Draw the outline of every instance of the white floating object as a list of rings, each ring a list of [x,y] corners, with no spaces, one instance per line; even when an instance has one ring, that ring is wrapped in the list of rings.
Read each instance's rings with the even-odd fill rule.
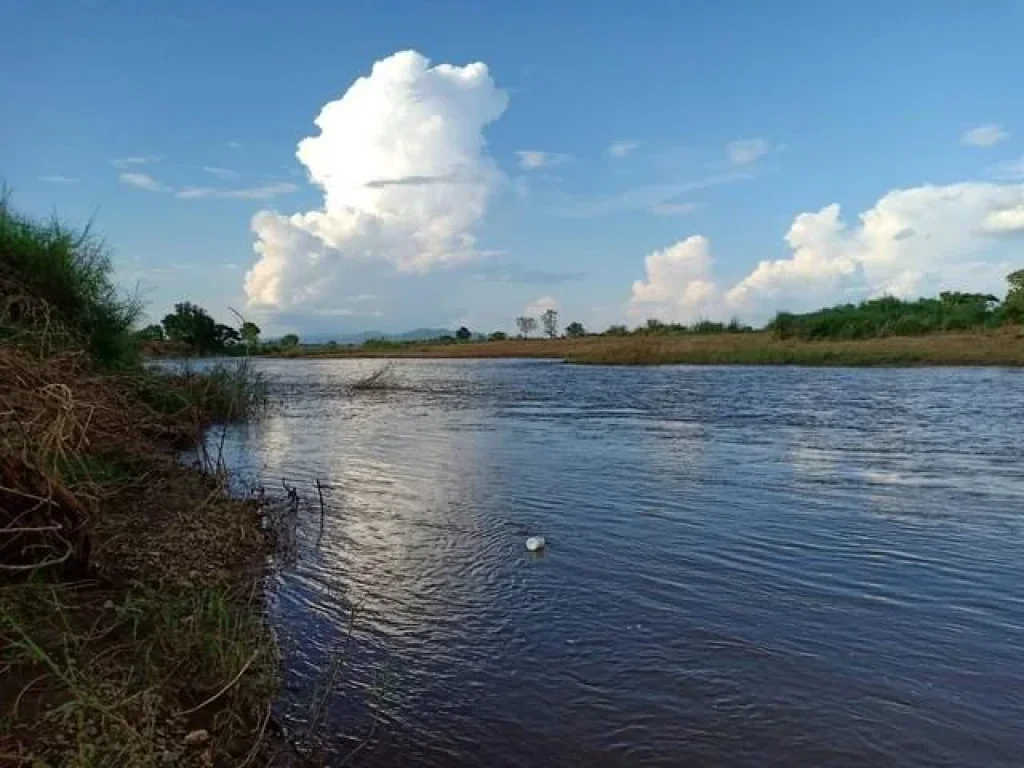
[[[540,536],[533,536],[526,539],[526,548],[528,551],[535,552],[544,548],[546,544],[544,537]]]

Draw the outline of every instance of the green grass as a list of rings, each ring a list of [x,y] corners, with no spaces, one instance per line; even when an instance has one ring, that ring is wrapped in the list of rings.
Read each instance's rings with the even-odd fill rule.
[[[42,730],[29,750],[16,755],[30,765],[107,766],[193,765],[200,752],[185,745],[184,734],[201,727],[218,736],[214,748],[226,752],[233,741],[251,740],[252,726],[268,713],[253,709],[253,703],[268,701],[276,688],[277,651],[268,627],[243,599],[221,587],[197,587],[176,591],[135,587],[120,595],[64,585],[30,583],[0,588],[0,637],[3,641],[0,662],[6,670],[4,709],[0,714],[1,729],[17,734],[26,724]],[[244,755],[247,746],[233,745]]]
[[[230,363],[220,363],[198,370],[189,362],[181,372],[173,373],[148,371],[138,376],[137,391],[142,400],[155,410],[165,414],[174,414],[189,408],[194,409],[204,422],[228,423],[242,421],[259,416],[268,405],[268,388],[265,376],[254,368],[249,358]]]
[[[110,257],[103,245],[86,230],[78,233],[55,218],[42,222],[20,215],[11,208],[6,192],[0,192],[0,278],[3,300],[0,304],[0,336],[10,341],[42,344],[44,353],[56,345],[81,345],[100,363],[109,367],[129,367],[138,361],[137,345],[129,329],[142,313],[139,301],[121,294],[113,282]]]

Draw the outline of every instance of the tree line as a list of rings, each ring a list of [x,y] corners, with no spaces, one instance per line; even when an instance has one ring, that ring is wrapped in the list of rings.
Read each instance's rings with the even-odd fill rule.
[[[239,323],[237,327],[217,322],[204,308],[189,301],[176,303],[172,312],[166,315],[159,324],[151,324],[136,332],[139,341],[145,343],[169,342],[186,347],[190,353],[202,355],[255,353],[267,345],[260,343],[261,328],[256,324],[238,316]],[[299,345],[298,335],[289,334],[282,337],[275,346],[292,347]]]
[[[767,328],[783,338],[818,339],[859,339],[889,336],[920,335],[937,332],[996,328],[1024,321],[1024,270],[1018,270],[1007,276],[1008,292],[1002,301],[995,295],[946,291],[935,297],[908,301],[886,296],[853,304],[842,305],[801,314],[779,312]]]
[[[1023,268],[1007,275],[1008,291],[1003,301],[994,295],[947,291],[936,297],[908,301],[889,296],[802,313],[780,312],[763,329],[783,338],[814,339],[858,339],[992,328],[1024,322],[1024,272]],[[135,333],[141,342],[172,342],[196,354],[256,354],[295,350],[299,345],[299,336],[288,334],[273,342],[260,342],[260,327],[238,315],[238,327],[219,323],[202,307],[186,301],[175,305],[159,324],[152,324]],[[668,323],[652,318],[633,330],[624,325],[611,325],[599,336],[749,333],[756,329],[735,319],[727,323],[703,320],[690,325]],[[538,329],[551,340],[560,336],[559,312],[551,307],[537,317],[523,315],[514,319],[521,338],[530,338]],[[452,333],[429,341],[436,343],[462,343],[474,341],[501,341],[509,337],[499,330],[485,336],[462,326]],[[362,345],[369,348],[397,348],[424,341],[397,341],[385,339],[369,339]],[[585,337],[589,333],[581,323],[574,321],[564,327],[564,337],[571,338]],[[329,342],[325,347],[336,348],[337,342]]]

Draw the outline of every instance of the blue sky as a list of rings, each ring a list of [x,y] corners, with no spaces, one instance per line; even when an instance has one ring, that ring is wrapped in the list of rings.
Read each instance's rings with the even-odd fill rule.
[[[466,324],[481,330],[512,329],[515,316],[553,306],[591,328],[658,317],[674,320],[736,316],[757,323],[779,308],[799,309],[886,293],[911,296],[951,287],[1003,292],[1002,275],[1024,265],[1024,104],[1019,97],[1024,61],[1017,51],[1024,10],[1022,2],[539,3],[133,2],[114,0],[60,3],[0,0],[0,45],[7,75],[0,79],[0,171],[21,210],[93,223],[110,244],[122,284],[140,288],[155,317],[186,297],[223,316],[231,305],[257,318],[267,331],[321,333]],[[333,101],[333,116],[323,134],[313,121]],[[315,136],[304,162],[296,147]]]

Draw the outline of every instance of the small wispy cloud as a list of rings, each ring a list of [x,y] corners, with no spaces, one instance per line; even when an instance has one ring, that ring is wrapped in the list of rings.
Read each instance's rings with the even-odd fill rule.
[[[651,210],[655,215],[667,217],[688,215],[697,210],[698,204],[691,202],[683,203],[663,203],[653,206]]]
[[[964,145],[985,148],[991,147],[1009,138],[1009,133],[1000,125],[991,123],[978,126],[968,130],[963,133],[960,138],[960,143]]]
[[[671,205],[672,201],[695,191],[755,178],[755,174],[748,171],[734,171],[687,182],[643,185],[630,188],[618,194],[578,199],[569,199],[548,211],[553,215],[569,218],[585,218],[630,211],[651,210],[660,205]]]
[[[242,147],[242,143],[233,140],[226,142],[226,146],[233,149],[238,149]]]
[[[69,177],[61,175],[44,175],[39,177],[39,180],[46,183],[61,184],[80,184],[81,178]]]
[[[157,180],[148,174],[139,172],[123,172],[118,175],[121,183],[130,186],[152,192],[170,192],[173,188],[168,186]]]
[[[236,171],[227,168],[208,166],[204,166],[203,170],[207,173],[219,179],[226,180],[238,179],[241,175]]]
[[[998,179],[1014,181],[1024,180],[1024,155],[1014,160],[992,166],[990,170]]]
[[[117,158],[112,161],[113,165],[117,168],[124,169],[145,165],[152,164],[160,161],[161,157],[157,155],[152,155],[148,156],[133,156]]]
[[[618,159],[626,156],[635,150],[640,146],[640,142],[633,140],[619,140],[612,143],[607,149],[607,153],[610,157]]]
[[[519,166],[524,169],[531,170],[547,167],[555,166],[566,162],[570,159],[569,155],[538,150],[521,150],[516,152],[519,159]]]
[[[753,164],[763,157],[779,148],[772,145],[766,138],[757,138],[740,139],[728,143],[725,149],[730,162],[736,166],[744,166]]]
[[[561,272],[527,268],[517,264],[500,262],[494,264],[482,265],[474,276],[475,280],[500,283],[531,285],[554,285],[579,280],[587,275],[583,272]]]
[[[174,194],[178,199],[233,199],[268,200],[297,191],[297,185],[287,182],[276,182],[259,186],[240,188],[222,188],[198,186],[184,186]]]

